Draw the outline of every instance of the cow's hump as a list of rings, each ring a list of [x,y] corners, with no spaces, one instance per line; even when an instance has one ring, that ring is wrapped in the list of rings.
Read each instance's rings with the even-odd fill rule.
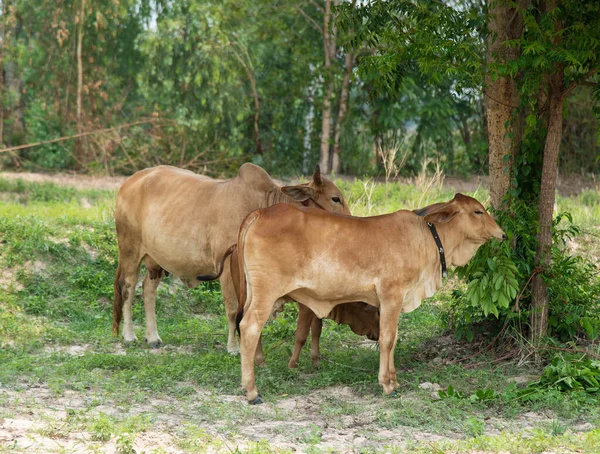
[[[240,167],[239,174],[239,178],[243,180],[245,184],[262,191],[272,191],[276,186],[269,174],[263,168],[251,163],[245,163]]]

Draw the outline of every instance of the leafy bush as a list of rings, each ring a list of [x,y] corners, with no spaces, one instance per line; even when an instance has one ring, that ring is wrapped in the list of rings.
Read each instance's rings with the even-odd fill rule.
[[[510,240],[502,244],[492,242],[482,246],[473,259],[464,267],[458,268],[458,276],[467,280],[467,291],[457,290],[453,292],[454,300],[447,318],[449,326],[455,329],[458,338],[473,339],[473,325],[491,317],[503,323],[519,319],[522,326],[527,326],[529,304],[531,296],[528,290],[531,275],[540,270],[534,270],[537,223],[534,209],[523,204],[513,205],[513,213],[498,213],[499,220]],[[542,273],[549,287],[550,304],[549,313],[549,334],[564,342],[580,336],[586,336],[591,339],[598,337],[600,329],[600,301],[596,298],[600,291],[600,282],[597,267],[583,258],[571,255],[568,243],[580,233],[570,213],[560,213],[553,222],[553,244],[551,266]],[[517,296],[521,291],[522,297],[518,304],[517,313],[513,312]]]
[[[35,142],[49,140],[65,135],[69,135],[69,131],[63,131],[64,124],[62,118],[50,109],[48,105],[40,100],[35,100],[29,105],[25,116],[25,120],[29,134],[27,138],[28,142]],[[60,170],[70,168],[75,163],[71,153],[69,141],[64,143],[57,143],[47,144],[32,148],[21,152],[21,156],[25,159],[25,168],[36,170],[40,168],[50,168]]]

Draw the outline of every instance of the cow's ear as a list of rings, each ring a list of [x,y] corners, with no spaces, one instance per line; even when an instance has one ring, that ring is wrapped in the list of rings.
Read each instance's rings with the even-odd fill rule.
[[[418,209],[414,209],[413,212],[419,216],[422,217],[426,216],[428,213],[432,212],[445,204],[443,203],[434,203],[434,204]]]
[[[321,165],[317,164],[313,173],[313,180],[315,184],[321,186],[323,183],[321,176],[320,166]]]
[[[282,192],[287,195],[291,197],[298,202],[302,202],[314,197],[316,191],[312,188],[306,185],[299,185],[295,186],[286,186],[281,188]]]
[[[451,202],[443,204],[440,208],[436,209],[425,215],[424,220],[429,223],[444,223],[448,222],[456,216],[459,212],[459,211],[455,204]]]

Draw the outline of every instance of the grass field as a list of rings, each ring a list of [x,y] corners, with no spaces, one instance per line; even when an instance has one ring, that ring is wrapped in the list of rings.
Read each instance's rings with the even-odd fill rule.
[[[292,305],[266,328],[263,338],[268,367],[257,370],[257,381],[266,405],[249,407],[241,391],[239,358],[226,353],[226,321],[218,285],[210,284],[192,291],[168,277],[159,288],[157,311],[159,332],[167,347],[152,351],[143,344],[127,347],[111,334],[112,296],[117,254],[113,217],[115,192],[0,179],[0,452],[298,452],[591,452],[600,452],[600,399],[590,394],[549,392],[527,401],[517,397],[516,390],[539,377],[540,369],[516,362],[493,362],[491,357],[477,356],[466,362],[455,361],[477,351],[479,345],[457,342],[444,321],[452,285],[462,285],[456,279],[419,309],[401,318],[396,355],[400,392],[397,398],[384,398],[377,382],[378,353],[374,344],[326,320],[322,338],[323,362],[315,370],[305,350],[298,371],[286,368],[293,344],[296,310]],[[364,215],[420,206],[452,197],[453,190],[396,183],[386,186],[361,181],[342,183],[354,214]],[[600,255],[600,193],[588,190],[576,197],[559,197],[559,211],[569,210],[583,232],[571,248],[596,260]],[[138,338],[143,339],[143,309],[140,285],[133,310]],[[450,385],[463,395],[439,399],[433,384],[445,389]],[[489,389],[496,391],[490,399],[472,398],[474,392]],[[474,195],[484,202],[488,194],[479,189]]]

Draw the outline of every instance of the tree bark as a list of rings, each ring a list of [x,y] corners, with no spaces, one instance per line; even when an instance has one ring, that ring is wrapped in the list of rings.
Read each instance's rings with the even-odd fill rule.
[[[333,78],[331,61],[335,59],[336,41],[335,26],[332,26],[330,31],[331,17],[331,0],[326,0],[325,7],[323,32],[324,50],[324,66],[325,82],[327,86],[323,99],[322,116],[321,141],[320,152],[320,166],[323,173],[331,173],[330,159],[331,129],[331,99],[333,91]]]
[[[342,123],[346,116],[347,112],[349,96],[350,78],[354,64],[354,55],[348,51],[345,56],[345,68],[340,97],[340,105],[338,113],[338,116],[335,128],[332,164],[332,172],[339,175],[341,168],[341,163],[340,159],[341,153],[341,147],[340,142]]]
[[[238,46],[245,54],[248,62],[247,64],[241,56],[232,48],[233,54],[244,69],[251,85],[253,100],[254,98],[254,108],[255,112],[253,116],[253,133],[256,146],[256,150],[257,154],[262,155],[263,153],[259,127],[259,122],[261,110],[260,99],[257,88],[255,74],[251,58],[246,48],[243,48],[239,43],[232,43]]]
[[[4,64],[4,82],[5,94],[7,90],[14,100],[7,109],[7,115],[11,120],[10,125],[4,133],[7,145],[12,146],[22,141],[25,129],[24,119],[25,103],[24,104],[23,89],[24,85],[22,77],[22,72],[13,58]],[[6,14],[14,14],[14,18],[11,18],[11,24],[14,20],[14,26],[8,30],[4,30],[7,40],[12,39],[14,44],[22,37],[23,31],[23,22],[22,18],[19,14],[12,11],[6,5]],[[5,49],[10,49],[7,42]],[[5,45],[3,36],[3,46]],[[3,8],[5,7],[3,1]]]
[[[547,336],[549,307],[549,297],[547,285],[542,276],[551,263],[553,223],[553,215],[559,154],[562,135],[563,120],[564,84],[564,67],[556,64],[553,72],[547,76],[547,98],[543,95],[545,91],[540,92],[537,99],[547,101],[548,107],[547,133],[544,145],[538,212],[539,230],[537,236],[536,256],[534,263],[539,272],[534,276],[532,284],[532,298],[530,318],[530,338],[533,344],[537,344]],[[542,6],[542,10],[547,13],[556,7],[556,1],[547,1]],[[561,23],[558,19],[555,23],[556,41],[560,40]],[[544,105],[538,104],[538,110],[543,109]]]
[[[551,76],[549,91],[549,107],[548,130],[545,142],[539,203],[538,207],[539,227],[537,238],[535,265],[543,270],[549,266],[551,259],[553,212],[555,201],[555,193],[559,152],[562,133],[563,115],[562,111],[563,103],[562,89],[563,75],[561,70],[559,74]],[[549,300],[547,286],[541,274],[537,273],[533,280],[532,303],[530,320],[531,324],[531,339],[535,344],[547,335]]]
[[[7,38],[5,31],[6,14],[7,12],[6,1],[2,1],[2,18],[0,26],[0,36],[1,40],[0,47],[0,146],[4,149],[4,127],[5,105],[5,66],[4,61],[5,49]]]
[[[77,134],[83,134],[82,111],[82,100],[83,78],[82,45],[83,44],[84,28],[85,0],[81,0],[80,8],[77,14],[77,85],[77,103],[76,112]],[[76,144],[77,167],[79,167],[85,162],[84,149],[84,139],[78,137]]]
[[[484,95],[485,99],[489,146],[489,160],[490,194],[492,206],[497,209],[501,207],[502,199],[510,188],[512,163],[514,155],[520,146],[522,131],[520,124],[522,120],[519,116],[513,119],[513,111],[519,107],[520,97],[515,78],[499,76],[495,81],[487,75]],[[520,11],[527,0],[518,0],[516,8],[509,7],[507,3],[500,0],[491,0],[490,5],[490,17],[488,25],[490,34],[488,39],[487,56],[488,63],[503,63],[518,58],[518,51],[505,46],[505,41],[519,38],[523,30],[523,21]],[[510,121],[510,128],[505,127]],[[508,155],[508,160],[504,159]]]

